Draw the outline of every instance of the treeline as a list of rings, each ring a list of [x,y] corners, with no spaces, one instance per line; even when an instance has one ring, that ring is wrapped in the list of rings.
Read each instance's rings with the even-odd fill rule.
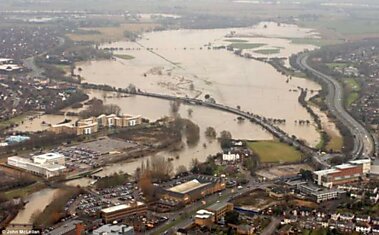
[[[38,133],[30,135],[31,139],[30,140],[20,143],[16,145],[11,145],[1,148],[0,156],[4,156],[12,154],[16,154],[18,151],[27,150],[34,150],[46,148],[46,147],[60,145],[65,142],[70,142],[74,140],[78,140],[83,137],[79,137],[73,134],[55,134],[48,132],[41,132],[43,133]]]
[[[61,100],[56,103],[53,107],[47,110],[46,109],[46,114],[54,114],[58,112],[62,109],[78,103],[82,102],[90,98],[89,97],[89,96],[80,90],[76,90],[76,92],[70,94],[70,96],[65,100]]]
[[[321,85],[322,89],[319,93],[317,98],[320,98],[318,103],[317,101],[317,103],[320,107],[322,111],[324,111],[328,110],[327,104],[325,102],[326,97],[328,93],[328,87],[326,83],[322,80],[318,79],[314,74],[307,70],[305,71],[300,68],[296,61],[297,57],[297,55],[292,55],[290,58],[290,63],[293,68],[303,71],[306,75],[306,77],[317,82],[317,83]],[[336,126],[340,132],[342,137],[343,137],[343,145],[344,147],[342,149],[343,153],[348,153],[352,151],[354,146],[354,138],[352,134],[349,129],[332,114],[333,113],[328,112],[328,117],[333,118],[335,122]],[[313,59],[309,59],[310,62]],[[315,65],[311,65],[312,67]]]
[[[42,211],[37,211],[33,216],[32,214],[33,224],[37,227],[42,228],[46,228],[51,226],[57,223],[63,218],[67,216],[64,210],[67,203],[70,199],[75,197],[84,191],[80,188],[74,187],[66,187],[60,190],[55,193],[53,201]]]
[[[121,109],[119,106],[111,104],[107,105],[103,104],[103,101],[99,99],[93,98],[93,99],[87,102],[86,104],[89,104],[89,107],[87,109],[80,112],[79,115],[82,118],[87,118],[95,116],[96,117],[102,114],[108,115],[113,114],[120,115]]]

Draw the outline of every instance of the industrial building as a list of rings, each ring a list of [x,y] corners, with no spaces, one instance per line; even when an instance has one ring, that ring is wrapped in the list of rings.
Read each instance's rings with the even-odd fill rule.
[[[316,171],[313,174],[314,181],[318,184],[329,188],[338,185],[356,181],[370,173],[371,167],[371,159],[361,159],[363,160],[350,161],[349,163],[335,166],[332,168],[324,170]]]
[[[147,211],[147,206],[144,202],[132,202],[128,204],[124,204],[107,208],[101,210],[101,216],[103,219],[105,223],[113,223],[114,221],[121,220],[131,215],[142,215],[146,213]]]
[[[185,205],[192,202],[203,198],[208,195],[221,191],[225,189],[225,183],[223,179],[216,177],[200,175],[192,176],[185,182],[170,188],[162,188],[159,190],[160,198],[166,201],[170,201],[178,205]]]
[[[58,153],[48,153],[31,157],[31,159],[18,157],[18,156],[9,157],[7,161],[8,165],[16,167],[34,174],[43,176],[49,178],[60,175],[66,170],[65,163],[65,159],[63,155]]]

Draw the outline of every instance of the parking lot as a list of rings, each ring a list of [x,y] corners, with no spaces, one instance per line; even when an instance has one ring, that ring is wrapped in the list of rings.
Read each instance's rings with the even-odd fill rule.
[[[54,150],[60,153],[65,156],[66,163],[66,167],[71,171],[76,170],[80,170],[99,167],[105,164],[109,158],[109,156],[122,153],[126,151],[134,149],[139,146],[137,143],[115,139],[112,139],[107,137],[103,137],[98,139],[94,141],[82,143],[71,147],[60,147]]]

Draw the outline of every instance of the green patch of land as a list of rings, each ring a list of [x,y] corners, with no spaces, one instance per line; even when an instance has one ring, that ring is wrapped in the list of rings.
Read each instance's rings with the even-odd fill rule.
[[[65,73],[66,73],[66,74],[71,72],[71,66],[69,65],[54,65],[54,66]]]
[[[292,44],[301,44],[310,45],[314,45],[319,47],[327,45],[331,45],[340,43],[344,42],[342,40],[334,39],[330,39],[306,38],[292,38],[290,39]]]
[[[40,190],[44,188],[46,186],[41,182],[37,182],[35,183],[25,187],[14,189],[4,192],[5,197],[9,198],[7,199],[18,198],[22,197],[21,198],[25,197],[30,194]]]
[[[335,62],[337,63],[328,63],[326,64],[329,68],[334,70],[334,69],[338,68],[342,69],[348,67],[349,65],[345,63],[341,63]]]
[[[346,97],[345,101],[345,105],[348,107],[350,107],[358,98],[359,100],[359,93],[361,89],[361,87],[359,83],[354,79],[352,78],[348,78],[350,79],[346,79],[343,81],[345,90]]]
[[[33,112],[27,112],[29,113],[22,114],[20,115],[5,121],[1,121],[0,124],[0,130],[3,129],[8,128],[12,126],[20,123],[28,116],[33,115]]]
[[[277,141],[255,141],[251,142],[248,142],[248,146],[257,154],[260,159],[261,163],[283,163],[296,162],[301,160],[302,156],[301,152],[292,147],[287,145],[288,144],[281,143]]]
[[[267,55],[280,53],[280,49],[279,48],[275,48],[273,49],[264,49],[256,50],[253,52],[260,54]]]
[[[259,43],[233,43],[228,46],[233,48],[240,49],[251,49],[258,48],[262,46],[264,46],[267,44]]]
[[[114,56],[121,59],[127,60],[131,60],[135,58],[134,56],[123,54],[115,54]]]
[[[247,43],[248,41],[247,40],[237,39],[228,39],[223,41],[234,43]]]

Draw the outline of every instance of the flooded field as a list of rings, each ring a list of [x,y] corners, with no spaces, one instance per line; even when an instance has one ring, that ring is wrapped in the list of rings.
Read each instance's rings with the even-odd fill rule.
[[[273,138],[271,134],[262,129],[261,127],[246,121],[239,122],[236,115],[203,107],[181,104],[179,109],[179,113],[182,118],[188,118],[198,125],[200,129],[200,139],[198,145],[191,147],[185,146],[185,148],[178,152],[169,152],[163,151],[157,154],[166,157],[174,158],[173,163],[175,167],[182,165],[189,167],[193,158],[203,161],[210,155],[221,151],[219,144],[216,140],[209,141],[204,134],[206,128],[210,126],[215,128],[216,132],[219,133],[224,130],[230,131],[233,137],[237,139],[262,140],[268,140]],[[105,104],[115,104],[121,107],[121,112],[136,115],[140,114],[144,117],[154,121],[165,116],[170,116],[170,101],[140,96],[134,96],[123,98],[117,98],[117,93],[107,93],[107,97],[115,97],[105,99]],[[129,173],[133,173],[138,166],[150,156],[145,158],[137,159],[121,163],[113,164],[104,168],[105,169],[97,175],[107,175],[121,171]],[[96,91],[92,91],[88,94],[92,97],[97,97],[102,96],[102,92]],[[192,109],[192,115],[188,114],[188,109]],[[180,159],[175,159],[177,155]]]
[[[298,87],[307,88],[311,90],[319,90],[320,86],[311,81],[300,78],[289,79],[274,69],[271,65],[258,61],[241,57],[225,49],[212,49],[214,47],[236,43],[246,51],[265,50],[276,48],[280,51],[275,54],[265,56],[286,57],[301,50],[314,48],[313,46],[292,44],[288,38],[299,37],[317,37],[311,29],[302,29],[292,25],[279,25],[275,23],[262,23],[253,27],[236,29],[192,30],[181,30],[146,33],[139,42],[119,42],[101,45],[105,48],[119,48],[115,53],[131,55],[132,59],[117,59],[109,61],[94,61],[78,65],[81,69],[77,71],[87,82],[99,84],[107,84],[117,87],[125,88],[132,84],[144,91],[202,98],[207,94],[218,102],[234,107],[239,106],[244,110],[270,118],[286,119],[286,125],[281,126],[285,131],[306,141],[309,145],[314,146],[319,142],[319,136],[313,124],[306,126],[299,126],[294,123],[298,120],[311,120],[310,115],[298,103]],[[149,104],[143,102],[143,106]]]
[[[16,127],[12,129],[15,131],[28,132],[34,132],[47,130],[50,126],[51,125],[57,124],[64,121],[65,119],[66,118],[62,115],[38,114],[25,118],[24,122],[18,123],[20,124]],[[79,117],[70,117],[67,119],[70,119],[72,123],[73,122],[77,121]]]

